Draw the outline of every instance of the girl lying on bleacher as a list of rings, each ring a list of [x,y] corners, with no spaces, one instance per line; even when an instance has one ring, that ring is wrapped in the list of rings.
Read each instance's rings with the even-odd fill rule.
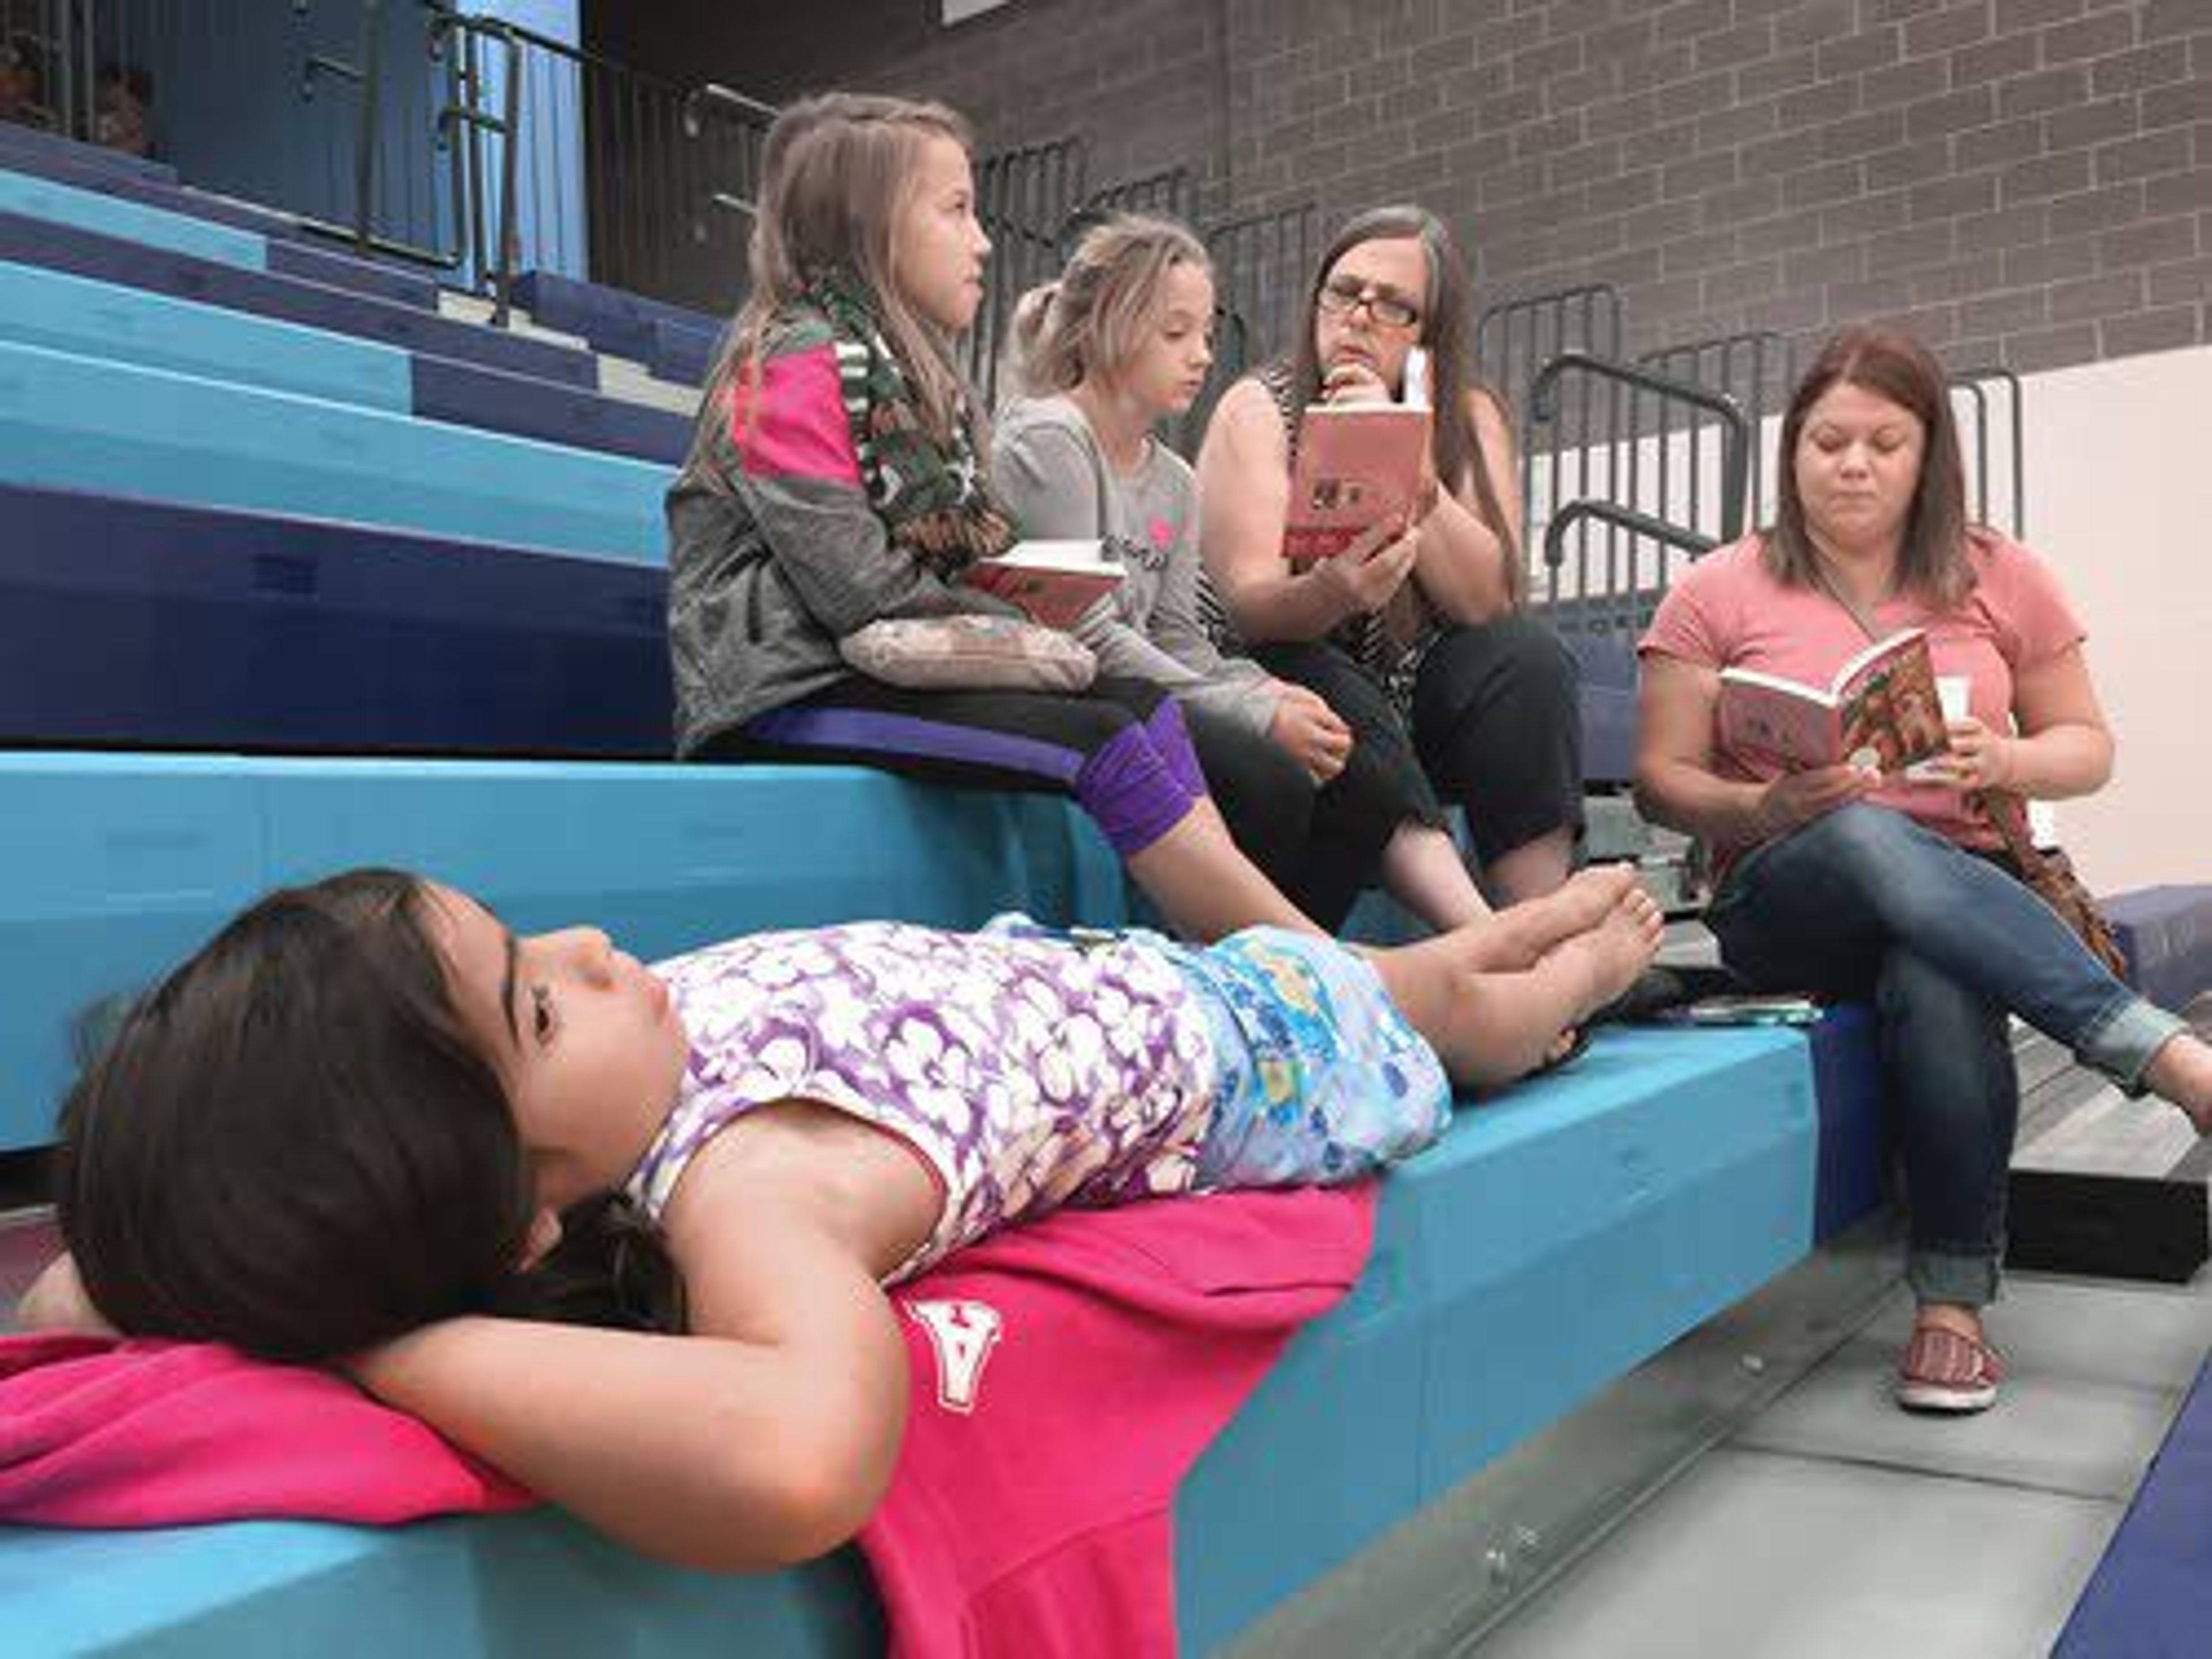
[[[1176,702],[1156,684],[1102,676],[1083,692],[890,681],[848,667],[846,653],[876,624],[978,614],[1012,616],[1012,606],[959,580],[975,561],[1006,551],[1013,534],[986,480],[969,393],[948,344],[974,320],[990,244],[977,222],[965,125],[940,106],[832,94],[790,106],[770,129],[750,250],[751,289],[706,392],[692,456],[670,493],[671,636],[679,753],[687,758],[854,763],[952,781],[1067,792],[1091,813],[1140,885],[1178,929],[1206,939],[1259,919],[1306,929],[1313,926],[1237,848],[1216,808]]]
[[[883,1288],[1001,1227],[1057,1209],[1212,1188],[1345,1182],[1429,1144],[1446,1125],[1453,1085],[1492,1086],[1534,1066],[1563,1028],[1628,985],[1656,950],[1660,918],[1626,869],[1589,870],[1548,898],[1406,948],[1363,953],[1310,935],[1262,927],[1200,948],[1145,933],[1059,935],[1010,918],[974,935],[878,922],[750,936],[645,969],[590,927],[520,939],[465,896],[398,872],[361,871],[263,899],[132,1008],[65,1103],[55,1186],[68,1250],[26,1300],[24,1322],[224,1341],[275,1360],[340,1363],[373,1393],[647,1553],[729,1570],[791,1562],[828,1551],[862,1525],[890,1476],[908,1399],[903,1346]]]

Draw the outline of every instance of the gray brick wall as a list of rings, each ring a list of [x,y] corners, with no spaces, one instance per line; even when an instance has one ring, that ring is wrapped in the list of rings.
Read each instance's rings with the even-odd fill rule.
[[[897,24],[828,40],[811,7],[806,76],[939,95],[966,110],[994,143],[1079,132],[1090,143],[1094,181],[1187,162],[1207,181],[1207,208],[1244,212],[1317,198],[1328,219],[1381,200],[1416,197],[1448,216],[1473,252],[1486,300],[1603,280],[1620,287],[1636,349],[1764,327],[1808,340],[1843,320],[1879,316],[1903,321],[1957,362],[2002,362],[2024,372],[2212,340],[2212,0],[1017,0],[999,12],[944,30],[929,6],[876,7]]]

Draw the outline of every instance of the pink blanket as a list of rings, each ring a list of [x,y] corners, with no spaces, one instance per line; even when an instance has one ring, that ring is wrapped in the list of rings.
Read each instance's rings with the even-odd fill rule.
[[[66,1335],[0,1338],[0,1521],[86,1528],[138,1527],[247,1518],[321,1518],[386,1524],[449,1511],[511,1510],[533,1501],[529,1494],[411,1418],[380,1406],[333,1374],[253,1362],[223,1346]]]
[[[1171,1511],[1176,1485],[1303,1323],[1339,1301],[1362,1270],[1371,1239],[1372,1183],[1355,1189],[1228,1194],[1060,1214],[984,1242],[897,1292],[913,1368],[912,1419],[890,1492],[860,1540],[882,1590],[899,1654],[936,1656],[999,1650],[1037,1656],[1170,1651],[1174,1645]],[[259,1364],[215,1346],[70,1336],[0,1337],[0,1521],[84,1528],[141,1527],[263,1516],[392,1523],[445,1512],[510,1510],[535,1500],[495,1471],[329,1373]]]
[[[1029,1659],[1174,1650],[1172,1506],[1179,1480],[1256,1385],[1297,1328],[1338,1302],[1363,1270],[1371,1241],[1374,1186],[1350,1189],[1228,1194],[1057,1216],[966,1250],[899,1295],[913,1367],[913,1411],[892,1487],[860,1540],[888,1607],[895,1653],[915,1659],[1017,1651]]]

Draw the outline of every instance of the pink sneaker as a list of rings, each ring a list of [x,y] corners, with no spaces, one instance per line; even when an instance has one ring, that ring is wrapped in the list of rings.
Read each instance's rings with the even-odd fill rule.
[[[1996,1399],[2003,1367],[1995,1351],[1974,1339],[1936,1324],[1917,1325],[1901,1360],[1895,1396],[1899,1406],[1910,1411],[1958,1414],[1975,1413],[1988,1408]]]

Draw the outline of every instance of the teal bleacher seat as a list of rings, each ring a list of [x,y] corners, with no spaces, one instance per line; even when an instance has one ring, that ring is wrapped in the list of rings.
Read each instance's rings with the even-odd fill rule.
[[[29,266],[0,262],[0,341],[119,364],[164,370],[404,416],[411,410],[412,387],[408,353],[395,348]]]
[[[0,343],[0,483],[107,493],[386,526],[433,535],[647,563],[663,561],[662,499],[670,473],[665,466],[275,392],[258,391],[155,368],[128,366],[27,345]]]
[[[264,235],[56,182],[30,173],[0,168],[0,210],[252,270],[267,270],[267,240]]]
[[[683,416],[494,368],[34,266],[0,261],[0,340],[124,365],[165,370],[257,390],[289,392],[345,404],[629,456],[672,467],[685,453],[692,423]]]
[[[747,929],[885,915],[946,926],[975,926],[1002,908],[1026,908],[1042,920],[1115,925],[1128,915],[1121,868],[1088,821],[1061,799],[926,787],[879,773],[843,769],[718,768],[667,764],[363,761],[0,751],[0,867],[10,872],[0,909],[0,1151],[44,1145],[73,1061],[70,1035],[79,1013],[104,999],[139,989],[263,890],[369,862],[417,869],[476,892],[524,930],[594,921],[647,960]]]

